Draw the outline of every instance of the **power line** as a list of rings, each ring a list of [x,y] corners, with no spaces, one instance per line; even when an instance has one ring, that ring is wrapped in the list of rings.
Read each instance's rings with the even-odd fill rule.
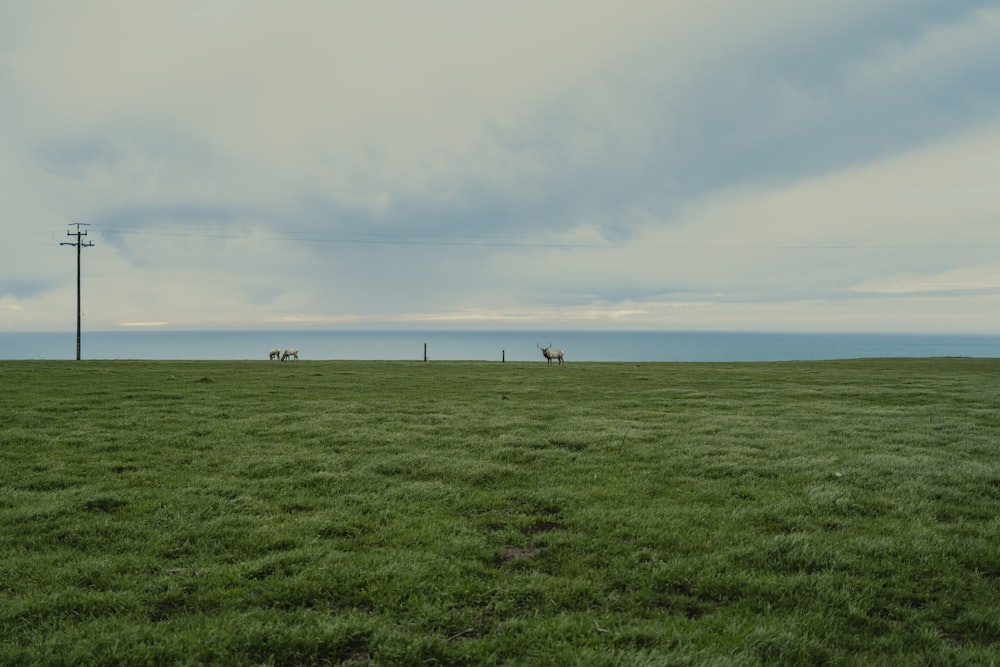
[[[81,360],[81,252],[83,247],[92,247],[93,243],[90,241],[83,242],[83,237],[87,235],[87,231],[80,228],[90,226],[86,223],[72,223],[68,226],[76,226],[76,232],[68,231],[67,235],[71,237],[76,236],[75,242],[63,242],[59,244],[62,246],[75,246],[77,250],[77,320],[76,343],[76,360]]]
[[[170,237],[233,240],[246,240],[254,238],[264,241],[377,245],[492,247],[567,249],[630,249],[653,250],[898,250],[998,248],[1000,244],[994,242],[862,243],[760,243],[742,244],[720,243],[690,243],[664,244],[600,242],[568,242],[480,237],[425,233],[324,232],[285,230],[261,233],[256,237],[248,237],[245,233],[192,231],[179,228],[147,227],[138,228],[120,227],[101,227],[101,233],[129,235],[133,234],[154,235]]]

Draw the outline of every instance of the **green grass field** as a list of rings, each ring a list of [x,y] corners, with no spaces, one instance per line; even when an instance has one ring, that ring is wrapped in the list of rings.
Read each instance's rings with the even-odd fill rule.
[[[391,362],[0,362],[0,664],[524,665],[1000,665],[1000,359],[914,359],[776,363],[571,363]]]

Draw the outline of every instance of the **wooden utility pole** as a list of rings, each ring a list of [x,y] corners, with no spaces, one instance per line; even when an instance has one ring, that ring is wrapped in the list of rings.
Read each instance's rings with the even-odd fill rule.
[[[76,237],[75,242],[64,242],[59,244],[63,246],[75,246],[77,250],[77,318],[76,341],[76,360],[81,360],[81,252],[83,247],[90,247],[94,244],[89,241],[85,242],[81,239],[87,235],[87,231],[80,228],[89,225],[85,223],[73,223],[69,226],[76,226],[76,231],[66,232],[69,237]]]

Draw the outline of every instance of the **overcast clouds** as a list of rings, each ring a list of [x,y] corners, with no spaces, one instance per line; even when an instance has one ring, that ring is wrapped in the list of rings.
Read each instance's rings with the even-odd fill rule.
[[[617,0],[365,2],[229,0],[172,2],[0,0],[0,182],[3,190],[0,331],[75,328],[75,255],[64,243],[69,223],[86,223],[94,247],[83,250],[84,325],[89,331],[152,324],[177,328],[240,327],[658,329],[822,331],[999,332],[1000,326],[1000,6],[993,0],[755,0]]]

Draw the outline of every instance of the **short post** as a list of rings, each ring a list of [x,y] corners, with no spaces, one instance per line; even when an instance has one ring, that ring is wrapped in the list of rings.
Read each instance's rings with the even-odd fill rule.
[[[423,357],[424,362],[427,362],[427,344],[425,341],[424,346],[424,359]]]
[[[505,350],[502,350],[502,363],[505,363]]]

